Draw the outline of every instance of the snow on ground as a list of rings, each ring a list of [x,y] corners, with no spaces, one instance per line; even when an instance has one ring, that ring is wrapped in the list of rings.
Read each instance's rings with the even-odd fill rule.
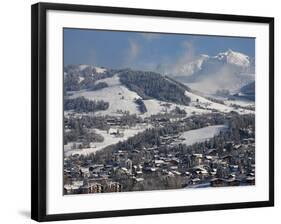
[[[95,142],[90,144],[90,148],[77,149],[73,149],[75,144],[77,148],[82,143],[76,142],[71,142],[64,146],[64,150],[65,156],[68,156],[76,154],[83,155],[87,155],[91,153],[94,153],[108,146],[116,144],[121,141],[127,140],[130,137],[132,137],[138,133],[142,132],[146,129],[152,127],[151,125],[140,125],[127,129],[123,129],[119,128],[120,133],[125,134],[121,137],[117,137],[110,132],[105,131],[97,129],[93,129],[96,133],[101,135],[105,138],[103,142]],[[180,143],[188,145],[191,145],[195,143],[203,142],[212,138],[220,133],[223,130],[227,127],[224,125],[215,125],[193,130],[183,132],[180,136],[180,138],[185,138]]]
[[[181,142],[182,143],[188,145],[193,145],[191,144],[203,142],[212,138],[215,136],[217,136],[220,132],[221,131],[227,127],[224,125],[212,125],[214,126],[210,126],[194,130],[187,131],[182,133],[180,137],[186,139]]]
[[[84,64],[80,64],[79,67],[80,72],[81,71],[89,67],[91,65]]]
[[[103,73],[107,70],[105,68],[97,67],[95,67],[97,73]]]
[[[112,77],[106,78],[96,81],[97,84],[101,82],[102,82],[106,83],[109,87],[122,85],[119,78],[118,74],[116,74]]]
[[[107,70],[104,68],[103,68],[91,65],[84,64],[80,64],[79,66],[79,70],[82,71],[90,67],[91,69],[95,69],[96,73],[103,73]]]
[[[123,129],[119,128],[120,133],[122,133],[125,135],[121,137],[117,137],[109,132],[102,130],[97,129],[93,129],[96,133],[101,135],[105,138],[103,142],[95,142],[90,144],[91,148],[76,149],[72,149],[72,147],[73,143],[68,143],[68,145],[65,145],[64,148],[65,156],[69,156],[74,154],[85,155],[92,153],[94,153],[110,145],[116,144],[120,141],[123,141],[137,134],[138,133],[142,132],[146,129],[152,127],[149,125],[137,125],[139,126],[128,128],[130,129]]]
[[[147,112],[143,114],[145,115],[143,116],[150,116],[154,114],[162,113],[166,110],[165,109],[162,105],[161,107],[161,102],[157,100],[153,99],[148,99],[150,100],[143,100],[144,103],[147,109]]]
[[[251,106],[255,106],[255,101],[247,99],[248,98],[244,98],[237,96],[232,96],[230,97],[226,96],[222,96],[215,94],[204,94],[203,97],[210,97],[210,98],[219,100],[224,102],[227,106],[231,106],[231,104],[235,104],[244,107]],[[229,99],[230,98],[232,99]]]
[[[130,90],[120,83],[119,78],[117,75],[113,76],[113,77],[100,80],[100,82],[106,82],[109,86],[105,88],[99,90],[93,91],[89,91],[83,90],[81,91],[73,92],[73,95],[69,98],[74,98],[83,96],[84,97],[90,100],[102,100],[109,103],[109,107],[107,110],[103,111],[99,111],[94,114],[97,115],[120,115],[119,111],[117,110],[128,111],[132,114],[139,114],[139,111],[136,104],[134,102],[136,98],[140,98],[140,96],[136,93]]]
[[[227,83],[222,83],[223,78],[217,82],[218,78],[214,77],[213,79],[209,78],[201,81],[193,82],[184,82],[185,85],[192,89],[200,92],[206,94],[215,94],[218,90],[227,89],[232,94],[236,94],[240,89],[242,87],[254,81],[255,74],[240,74],[235,77],[234,76],[232,81],[227,81]]]
[[[109,108],[105,111],[99,111],[95,113],[96,116],[105,115],[115,115],[119,116],[122,114],[117,111],[130,111],[130,114],[136,114],[142,117],[148,117],[154,114],[171,112],[177,106],[187,112],[187,116],[194,114],[201,114],[211,112],[203,109],[196,108],[193,106],[188,106],[180,105],[173,103],[168,103],[170,107],[165,106],[168,102],[160,101],[155,99],[143,100],[144,103],[147,109],[147,113],[141,114],[134,100],[141,97],[136,93],[130,90],[120,82],[118,74],[111,77],[103,79],[97,81],[97,83],[104,82],[108,84],[108,87],[99,90],[93,91],[87,91],[85,90],[73,92],[73,95],[69,98],[74,98],[78,97],[83,96],[88,99],[93,100],[101,100],[109,102]]]
[[[196,114],[201,114],[208,113],[209,111],[202,109],[197,108],[193,106],[189,106],[181,105],[173,103],[161,101],[153,99],[148,99],[150,100],[143,100],[144,103],[147,109],[147,112],[141,115],[141,117],[148,117],[154,114],[164,113],[168,113],[175,109],[176,107],[180,107],[179,108],[186,111],[186,116],[190,116]]]
[[[187,91],[185,93],[186,96],[190,97],[191,101],[190,106],[199,106],[205,109],[209,109],[209,110],[213,109],[218,110],[218,111],[227,113],[233,111],[235,111],[241,114],[251,113],[255,113],[254,112],[250,110],[240,109],[236,109],[230,106],[230,103],[225,105],[223,104],[213,102],[203,97]]]
[[[86,78],[79,76],[79,81],[78,82],[80,83]]]
[[[255,102],[254,101],[246,100],[226,100],[224,101],[226,105],[231,106],[229,105],[234,104],[244,107],[251,106],[255,106]]]
[[[64,144],[64,149],[65,153],[67,151],[69,151],[73,149],[80,147],[78,146],[82,144],[81,142],[70,142],[65,145]]]

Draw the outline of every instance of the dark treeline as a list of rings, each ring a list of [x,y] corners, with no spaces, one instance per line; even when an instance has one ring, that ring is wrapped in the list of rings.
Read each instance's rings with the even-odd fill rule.
[[[93,91],[100,90],[100,89],[108,87],[107,83],[103,82],[96,83],[96,81],[94,77],[86,77],[84,80],[79,83],[79,87],[78,87],[79,89],[77,90],[81,90],[85,89],[89,91]]]
[[[139,98],[135,100],[135,102],[138,106],[139,111],[142,113],[148,112],[147,111],[147,109],[142,99]]]
[[[145,99],[155,98],[159,100],[177,103],[185,105],[189,105],[191,99],[185,95],[185,88],[184,88],[176,83],[166,79],[166,78],[161,75],[157,73],[151,72],[136,71],[128,70],[123,70],[120,74],[120,81],[125,85],[131,90],[136,92],[140,96]]]
[[[79,76],[76,74],[69,74],[65,76],[64,77],[64,89],[65,93],[67,91],[76,91],[80,90],[79,83]]]
[[[86,89],[92,91],[98,90],[106,87],[108,86],[105,82],[96,83],[96,81],[110,77],[112,77],[116,72],[116,70],[107,70],[103,73],[96,73],[95,69],[90,67],[86,68],[85,70],[81,71],[76,67],[78,66],[67,66],[64,70],[66,74],[64,77],[64,90],[67,91],[78,91],[84,89]],[[80,78],[84,78],[81,81]]]
[[[177,105],[174,110],[171,111],[175,113],[175,114],[182,115],[186,115],[186,111],[184,109],[180,109]]]
[[[87,128],[95,128],[103,130],[106,130],[110,128],[110,127],[107,123],[107,121],[105,117],[86,116],[83,116],[79,118],[72,116],[68,117],[65,117],[64,120],[65,124],[68,129],[72,129]]]
[[[94,91],[102,89],[108,87],[108,84],[104,82],[100,82],[94,85],[94,86],[89,89],[93,91]]]
[[[101,100],[102,101],[95,101],[89,100],[84,97],[76,97],[78,98],[68,99],[64,99],[64,110],[73,110],[76,112],[94,112],[102,110],[107,110],[109,106],[109,103]]]
[[[70,130],[64,133],[64,144],[66,144],[69,142],[75,142],[77,141],[82,142],[84,147],[88,147],[90,142],[103,142],[104,140],[103,136],[100,135],[96,133],[85,128],[79,127],[80,128]]]
[[[90,116],[84,115],[78,118],[74,116],[69,116],[64,118],[65,123],[69,129],[76,129],[80,127],[93,128],[104,130],[108,130],[110,127],[110,123],[109,125],[108,121],[112,121],[118,123],[119,126],[134,126],[138,123],[142,123],[143,119],[142,118],[135,115],[126,114],[117,118],[112,116],[105,115],[107,116]]]

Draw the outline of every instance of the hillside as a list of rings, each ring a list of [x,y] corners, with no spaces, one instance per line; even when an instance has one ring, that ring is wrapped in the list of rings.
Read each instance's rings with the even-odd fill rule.
[[[152,115],[169,113],[172,114],[184,112],[185,116],[189,116],[195,114],[201,114],[213,112],[220,112],[227,113],[233,111],[240,113],[252,113],[250,111],[232,106],[224,101],[213,101],[200,95],[185,85],[168,76],[164,76],[158,73],[150,72],[136,71],[128,69],[116,70],[105,68],[100,73],[88,72],[96,70],[94,66],[79,66],[71,66],[71,69],[65,69],[65,109],[89,113],[91,112],[99,116],[109,115],[118,116],[122,116],[125,114],[135,114],[144,117],[148,117]]]
[[[153,98],[162,101],[171,102],[180,104],[188,106],[190,102],[190,98],[185,95],[185,88],[184,88],[175,82],[172,82],[161,75],[157,73],[151,72],[134,71],[130,70],[126,70],[121,72],[119,76],[121,83],[128,87],[132,91],[136,92],[138,95],[144,99],[151,99]]]

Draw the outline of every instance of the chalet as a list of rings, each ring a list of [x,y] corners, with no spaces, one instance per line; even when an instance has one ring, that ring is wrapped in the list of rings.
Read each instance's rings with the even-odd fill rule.
[[[90,188],[89,193],[103,193],[104,191],[104,186],[98,183],[92,183],[91,185],[90,183],[89,190]]]
[[[108,132],[109,132],[109,134],[114,136],[117,137],[123,137],[124,136],[124,132],[123,134],[119,129],[116,129],[110,128]]]
[[[111,182],[108,184],[109,190],[109,192],[121,192],[122,190],[122,185],[120,183],[116,182]]]
[[[213,148],[212,149],[208,149],[206,152],[207,155],[213,156],[217,155],[217,149]]]
[[[170,169],[173,170],[177,170],[178,168],[178,166],[170,166]]]
[[[181,176],[181,173],[178,171],[173,171],[171,172],[177,176]]]
[[[193,173],[197,176],[201,177],[202,178],[208,176],[209,174],[207,170],[205,168],[197,166],[198,167],[194,167],[193,169]]]
[[[155,166],[159,167],[163,165],[165,162],[162,160],[154,160]]]
[[[144,178],[135,178],[135,181],[139,183],[139,182],[143,182],[144,180]]]
[[[213,168],[212,170],[211,168],[210,175],[215,176],[217,173],[217,169]]]
[[[230,171],[233,172],[237,172],[239,170],[239,166],[237,165],[229,165]]]
[[[203,155],[201,154],[192,154],[191,158],[192,162],[192,166],[198,166],[202,164]]]
[[[174,165],[178,165],[179,163],[179,159],[178,159],[174,157],[172,159],[171,157],[170,164]]]
[[[190,180],[190,183],[193,185],[201,183],[200,182],[200,178],[194,178]]]
[[[226,155],[222,157],[222,159],[223,161],[228,163],[228,165],[231,161],[232,157],[231,155]]]
[[[108,118],[106,121],[108,125],[112,126],[116,125],[120,125],[120,118],[116,117],[110,117],[112,118]]]
[[[81,176],[85,177],[89,177],[90,175],[89,168],[87,167],[80,167],[80,172]]]
[[[243,146],[240,144],[236,144],[238,145],[234,145],[233,148],[235,150],[237,150],[241,148]]]
[[[205,157],[206,160],[212,161],[214,159],[213,156],[207,155]]]

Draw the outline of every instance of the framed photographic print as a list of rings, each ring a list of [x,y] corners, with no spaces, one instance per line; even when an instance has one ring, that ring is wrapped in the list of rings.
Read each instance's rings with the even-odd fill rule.
[[[43,221],[121,216],[274,206],[274,22],[274,18],[141,9],[45,3],[39,3],[32,6],[32,219]]]

